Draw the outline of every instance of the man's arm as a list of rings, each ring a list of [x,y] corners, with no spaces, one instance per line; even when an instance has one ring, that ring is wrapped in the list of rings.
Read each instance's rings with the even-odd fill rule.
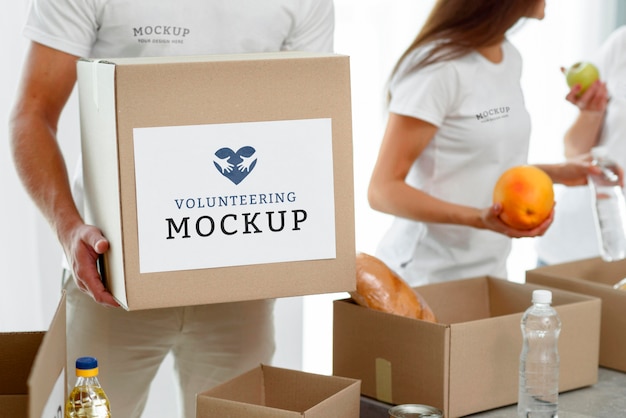
[[[71,265],[78,286],[103,305],[118,306],[114,299],[104,288],[96,268],[97,257],[108,249],[108,242],[97,228],[85,225],[74,203],[64,159],[56,139],[57,127],[60,116],[76,82],[76,57],[33,42],[26,57],[16,101],[10,118],[10,138],[13,157],[18,174],[27,191],[55,232]]]

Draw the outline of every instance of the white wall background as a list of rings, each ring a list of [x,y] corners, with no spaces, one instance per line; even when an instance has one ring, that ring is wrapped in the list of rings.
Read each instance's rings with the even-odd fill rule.
[[[26,0],[5,2],[0,18],[0,38],[3,47],[0,69],[0,114],[3,128],[0,135],[0,332],[46,329],[57,305],[60,286],[60,267],[61,251],[53,235],[22,189],[9,156],[7,121],[27,43],[20,35],[28,4]],[[432,6],[433,0],[336,0],[336,52],[351,56],[353,108],[356,228],[357,250],[372,252],[389,222],[389,217],[372,211],[367,205],[365,192],[384,127],[384,83],[395,60],[412,39]],[[563,99],[567,91],[559,68],[591,55],[614,25],[617,0],[547,0],[547,17],[542,22],[528,21],[510,37],[521,51],[525,61],[523,84],[533,124],[529,162],[554,162],[561,160],[563,131],[577,113]],[[326,374],[332,374],[332,301],[348,294],[329,294],[279,300],[277,307],[278,348],[276,365]],[[156,379],[145,416],[176,416],[171,377],[171,362],[168,358]],[[60,140],[71,169],[76,158],[78,129],[76,100],[73,96],[60,122]],[[509,262],[511,280],[523,281],[525,270],[534,267],[535,257],[532,239],[516,240]]]

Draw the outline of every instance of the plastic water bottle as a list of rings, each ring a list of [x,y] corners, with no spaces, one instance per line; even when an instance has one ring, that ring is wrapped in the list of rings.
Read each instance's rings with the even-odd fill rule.
[[[73,389],[70,394],[66,403],[65,418],[111,418],[109,401],[105,393],[98,380],[98,361],[93,357],[81,357],[76,360],[76,372],[77,380]]]
[[[561,322],[557,313],[551,305],[552,293],[547,290],[534,290],[532,297],[532,304],[522,316],[521,327],[523,338],[523,346],[520,357],[518,408],[518,418],[549,418],[558,417],[558,398],[559,368],[558,339],[561,328]]]
[[[592,148],[593,164],[601,168],[602,174],[589,176],[589,185],[591,189],[592,200],[594,207],[594,215],[601,256],[606,261],[614,261],[626,258],[626,204],[622,188],[619,183],[616,163],[610,160],[607,155],[607,149],[603,147]]]

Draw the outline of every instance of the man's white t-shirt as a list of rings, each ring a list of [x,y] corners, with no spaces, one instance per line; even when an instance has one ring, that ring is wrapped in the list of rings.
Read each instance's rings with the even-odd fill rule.
[[[334,20],[334,6],[332,0],[92,0],[34,0],[24,30],[24,35],[33,41],[78,57],[102,58],[167,56],[269,52],[292,50],[333,52]],[[81,165],[79,160],[72,186],[76,205],[82,213],[83,192]]]
[[[592,197],[588,186],[578,186],[576,187],[566,187],[559,190],[556,197],[555,217],[553,223],[546,233],[536,241],[536,250],[540,261],[549,264],[556,264],[600,256],[600,247],[593,216]],[[610,98],[598,144],[607,147],[610,157],[622,167],[626,168],[626,97],[626,26],[622,26],[614,31],[606,40],[595,58],[590,59],[599,69],[601,79],[606,82]]]
[[[530,131],[530,119],[525,105],[520,83],[522,63],[520,53],[507,40],[503,44],[503,60],[496,64],[475,52],[461,58],[431,65],[417,71],[409,70],[426,50],[420,49],[407,57],[390,83],[391,100],[389,112],[423,120],[438,127],[437,133],[413,165],[406,179],[408,184],[442,200],[479,208],[491,206],[493,188],[498,178],[507,168],[525,163],[527,159]],[[451,280],[489,274],[506,279],[506,261],[511,245],[510,238],[491,231],[456,225],[418,222],[403,218],[395,218],[390,229],[379,244],[376,255],[412,285]]]
[[[33,0],[23,33],[30,40],[78,57],[101,58],[196,55],[269,52],[293,50],[327,52],[333,52],[334,26],[334,5],[333,0],[89,0]],[[72,181],[72,193],[79,212],[83,213],[84,197],[82,175],[82,164],[79,156]],[[67,260],[63,257],[63,267],[68,268]]]
[[[332,51],[334,24],[333,2],[329,0],[175,0],[34,0],[24,33],[29,39],[79,57],[118,57],[188,55],[231,53],[268,52],[288,50]]]

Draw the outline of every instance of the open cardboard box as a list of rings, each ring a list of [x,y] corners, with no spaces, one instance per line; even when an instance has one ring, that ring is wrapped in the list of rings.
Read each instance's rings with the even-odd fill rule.
[[[334,301],[333,360],[333,374],[362,380],[362,395],[391,404],[416,403],[430,405],[441,409],[447,418],[458,417],[511,404],[517,403],[519,359],[522,343],[520,324],[522,313],[530,306],[532,291],[540,286],[515,283],[491,277],[481,277],[423,286],[416,288],[429,304],[439,319],[437,324],[381,312],[359,306],[350,299]],[[559,351],[561,360],[559,390],[565,391],[591,385],[597,382],[601,300],[597,298],[551,288],[553,295],[553,303],[563,323],[559,341]]]
[[[0,334],[0,418],[62,418],[66,396],[66,330],[65,297],[62,296],[56,313],[47,332],[24,332],[4,333]]]
[[[149,58],[82,59],[77,64],[81,127],[86,221],[100,227],[111,244],[100,265],[109,290],[125,309],[132,310],[350,291],[355,288],[355,250],[350,69],[347,55],[300,52]]]
[[[606,262],[599,258],[588,259],[533,269],[526,272],[526,282],[537,285],[554,287],[600,298],[602,303],[599,364],[604,367],[626,372],[626,291],[614,289],[613,286],[621,280],[626,277],[626,260],[611,262]]]
[[[360,382],[354,379],[332,376],[326,376],[264,365],[260,366],[212,389],[197,395],[197,418],[227,417],[232,418],[358,418],[360,406]]]
[[[11,332],[0,334],[0,418],[26,418],[28,409],[28,377],[35,357],[44,336],[44,332]]]

